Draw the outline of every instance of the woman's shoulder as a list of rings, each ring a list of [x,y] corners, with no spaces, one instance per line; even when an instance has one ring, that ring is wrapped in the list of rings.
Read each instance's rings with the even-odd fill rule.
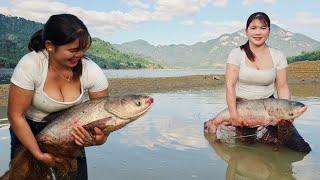
[[[239,46],[238,48],[236,48],[232,49],[228,56],[227,61],[228,64],[240,65],[241,63],[242,58],[243,60],[243,53],[241,49],[240,48]]]
[[[90,71],[98,69],[101,69],[95,62],[88,57],[84,57],[83,59],[82,57],[82,62],[84,69]]]
[[[274,62],[275,62],[275,67],[278,69],[282,69],[288,66],[287,60],[286,57],[282,51],[274,48],[272,48],[268,47],[270,48],[270,52]]]
[[[29,68],[27,69],[34,68],[39,68],[43,63],[43,59],[47,58],[44,52],[39,52],[31,51],[23,56],[19,61],[17,65],[18,66],[25,66]]]
[[[90,58],[86,57],[84,57],[83,59],[82,57],[83,72],[83,76],[87,78],[92,79],[92,77],[96,77],[97,76],[103,72],[102,68],[92,60]]]
[[[20,87],[25,88],[23,89],[33,90],[37,87],[34,86],[39,84],[41,81],[41,75],[44,69],[45,68],[46,68],[45,64],[45,60],[42,60],[46,57],[45,56],[42,52],[38,52],[32,51],[22,57],[15,68],[11,78],[11,82]]]
[[[239,47],[235,48],[233,48],[230,52],[230,54],[241,54],[242,52],[241,48]]]
[[[83,74],[82,74],[84,89],[89,89],[89,91],[95,92],[102,89],[106,89],[108,85],[108,83],[105,75],[103,71],[94,61],[89,58],[86,57],[82,59],[83,70]]]

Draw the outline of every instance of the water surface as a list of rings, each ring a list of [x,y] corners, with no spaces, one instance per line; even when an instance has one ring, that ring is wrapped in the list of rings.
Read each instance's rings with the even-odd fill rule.
[[[210,68],[206,69],[121,69],[117,70],[113,69],[103,69],[103,70],[105,74],[108,78],[129,78],[148,77],[177,77],[195,75],[212,75],[210,74],[220,75],[224,74],[225,69],[221,68]],[[8,84],[12,75],[13,71],[13,69],[0,69],[0,84]]]
[[[235,145],[215,143],[213,137],[205,137],[203,133],[203,123],[225,107],[225,96],[223,87],[217,87],[213,89],[198,89],[183,91],[149,94],[154,97],[155,103],[151,110],[139,120],[110,135],[107,143],[101,146],[87,148],[88,169],[90,179],[115,179],[119,180],[126,179],[138,180],[145,179],[161,180],[166,179],[236,179],[317,179],[320,175],[320,154],[319,149],[320,143],[318,130],[320,126],[319,118],[320,114],[320,102],[318,97],[302,94],[294,95],[293,99],[303,102],[308,106],[308,110],[300,117],[294,123],[299,132],[312,147],[311,153],[307,154],[298,153],[282,146],[278,152],[274,151],[272,147],[260,144],[250,145]],[[1,128],[0,133],[0,146],[1,150],[0,161],[0,175],[4,172],[9,162],[9,136],[7,128]]]

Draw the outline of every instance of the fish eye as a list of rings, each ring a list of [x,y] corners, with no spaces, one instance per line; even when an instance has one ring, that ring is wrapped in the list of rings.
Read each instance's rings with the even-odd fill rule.
[[[293,113],[289,113],[289,116],[294,116],[294,114]]]
[[[138,100],[136,103],[137,106],[140,106],[141,104],[140,100],[139,102]]]

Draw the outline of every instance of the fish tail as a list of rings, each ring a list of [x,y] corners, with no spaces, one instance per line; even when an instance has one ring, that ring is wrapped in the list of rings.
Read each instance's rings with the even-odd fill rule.
[[[50,168],[46,165],[35,159],[35,158],[26,148],[22,147],[17,151],[17,152],[14,159],[10,162],[10,169],[7,176],[6,177],[11,180],[31,179],[33,180],[48,179],[52,179],[52,172]]]

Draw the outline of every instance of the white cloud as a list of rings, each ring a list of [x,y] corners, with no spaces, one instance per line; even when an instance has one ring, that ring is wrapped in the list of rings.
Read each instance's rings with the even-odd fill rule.
[[[150,7],[151,6],[147,3],[140,0],[122,0],[130,6],[137,7],[135,8],[149,9]]]
[[[242,3],[244,5],[250,5],[254,3],[258,3],[271,4],[275,4],[277,0],[243,0]]]
[[[298,12],[300,13],[296,13],[296,17],[295,18],[296,22],[300,23],[298,24],[311,25],[317,25],[315,24],[319,25],[320,23],[320,16],[318,16],[312,13],[306,12]]]
[[[284,23],[281,23],[283,22],[277,19],[272,19],[270,20],[272,25],[273,24],[274,24],[282,28],[287,28],[287,24],[286,26]]]
[[[218,22],[208,21],[206,20],[201,22],[206,28],[206,32],[205,30],[200,36],[204,39],[209,39],[216,38],[221,35],[227,33],[232,33],[236,31],[245,27],[245,26],[244,22],[240,21],[232,21]]]
[[[173,18],[171,17],[177,16],[190,15],[194,14],[200,10],[203,7],[211,1],[207,0],[157,0],[155,3],[155,12],[153,12],[153,19],[160,20],[169,20]]]
[[[229,0],[213,0],[212,3],[214,6],[222,6],[220,7],[225,6],[226,6],[228,1]]]
[[[204,32],[202,33],[201,33],[200,37],[204,39],[212,39],[217,37],[222,34],[218,32]]]
[[[180,22],[181,25],[188,26],[192,26],[194,23],[195,22],[191,20],[188,20]]]
[[[66,13],[74,14],[84,21],[90,31],[100,34],[108,34],[120,29],[127,29],[139,23],[153,20],[158,21],[170,20],[175,17],[178,16],[190,15],[198,12],[201,8],[210,3],[210,0],[155,0],[151,1],[143,0],[123,0],[134,9],[128,12],[116,11],[103,12],[101,11],[88,10],[78,7],[70,6],[64,3],[46,0],[11,0],[9,7],[0,7],[0,13],[21,17],[43,23],[53,14]],[[149,9],[152,4],[153,12]]]
[[[90,31],[97,32],[101,34],[107,34],[119,29],[126,29],[138,23],[143,22],[149,20],[150,12],[143,10],[137,10],[135,9],[130,12],[126,13],[119,11],[102,12],[84,9],[79,7],[72,7],[62,3],[58,2],[54,2],[47,0],[41,0],[43,1],[35,0],[24,1],[22,0],[15,0],[10,2],[11,3],[10,7],[0,7],[0,12],[7,15],[12,15],[44,23],[52,14],[67,13],[74,14],[84,21],[84,22],[88,27]]]

